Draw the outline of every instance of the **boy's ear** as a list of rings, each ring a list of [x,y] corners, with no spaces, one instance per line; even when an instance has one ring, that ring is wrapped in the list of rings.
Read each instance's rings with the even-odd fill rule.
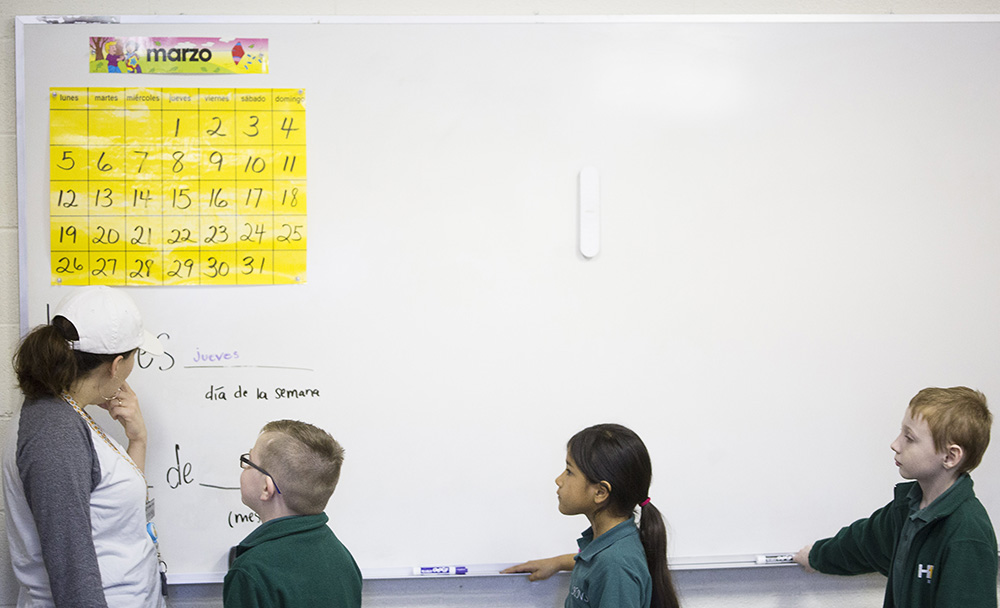
[[[943,466],[948,470],[956,468],[964,459],[964,449],[960,446],[956,444],[949,444],[944,451],[944,455]]]
[[[265,502],[270,500],[274,498],[277,494],[275,486],[273,482],[270,477],[264,476],[264,480],[265,484],[261,492],[260,496],[260,500]]]

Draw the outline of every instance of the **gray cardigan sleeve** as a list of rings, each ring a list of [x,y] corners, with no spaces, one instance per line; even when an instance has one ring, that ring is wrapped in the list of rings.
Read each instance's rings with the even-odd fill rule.
[[[100,481],[101,472],[90,429],[81,416],[62,400],[51,399],[25,403],[21,413],[17,436],[16,460],[27,503],[33,515],[54,600],[56,606],[107,608],[91,527],[90,496]]]

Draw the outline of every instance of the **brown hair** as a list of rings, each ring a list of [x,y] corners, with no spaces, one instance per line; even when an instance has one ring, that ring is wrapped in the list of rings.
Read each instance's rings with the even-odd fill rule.
[[[989,444],[992,421],[992,415],[988,409],[985,396],[981,392],[965,387],[926,388],[917,393],[909,403],[908,412],[914,419],[921,417],[926,421],[931,431],[935,448],[939,452],[945,450],[948,444],[957,444],[963,448],[964,457],[959,467],[959,473],[965,473],[977,468]]]
[[[336,440],[324,430],[305,422],[290,420],[271,421],[262,428],[261,434],[268,434],[266,440],[256,456],[262,466],[272,475],[276,485],[280,488],[286,504],[295,513],[303,515],[318,514],[324,510],[338,483],[345,452]]]
[[[29,399],[56,397],[69,390],[75,382],[103,364],[113,362],[119,355],[127,359],[134,351],[110,355],[87,353],[71,349],[69,342],[79,340],[79,334],[74,324],[64,317],[56,315],[51,324],[35,327],[21,340],[12,360],[19,387],[24,395]]]

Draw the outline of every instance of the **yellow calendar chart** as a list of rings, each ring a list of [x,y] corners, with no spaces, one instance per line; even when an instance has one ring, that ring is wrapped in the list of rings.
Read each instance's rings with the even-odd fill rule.
[[[75,285],[96,284],[137,286],[172,285],[249,285],[305,283],[307,230],[305,91],[296,89],[168,88],[51,88],[50,93],[50,212],[52,283]]]

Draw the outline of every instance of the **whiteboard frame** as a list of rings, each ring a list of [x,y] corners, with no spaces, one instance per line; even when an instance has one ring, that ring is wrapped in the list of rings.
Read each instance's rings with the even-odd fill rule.
[[[26,152],[24,29],[29,26],[46,25],[108,24],[113,25],[200,24],[401,24],[564,24],[610,23],[631,24],[660,23],[874,23],[1000,23],[1000,14],[794,15],[743,14],[739,15],[550,15],[528,16],[312,16],[168,15],[57,16],[25,15],[15,16],[15,99],[17,166],[17,206],[19,218],[26,218],[27,196],[26,169],[22,161]],[[744,554],[698,558],[672,558],[670,566],[672,570],[688,570],[783,567],[795,564],[760,564],[757,555]],[[28,308],[29,280],[26,255],[19,255],[19,307],[21,336],[28,332]],[[172,574],[170,584],[221,584],[224,573]],[[420,578],[401,568],[376,568],[363,570],[363,577],[370,580]],[[511,564],[471,564],[469,573],[460,577],[509,577],[498,572]],[[18,221],[18,252],[27,251],[27,221]]]

